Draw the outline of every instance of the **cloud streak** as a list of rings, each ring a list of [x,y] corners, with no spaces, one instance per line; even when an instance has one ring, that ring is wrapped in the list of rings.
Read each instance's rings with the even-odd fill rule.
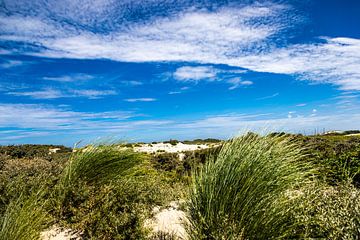
[[[94,79],[95,77],[91,75],[86,74],[82,74],[78,73],[80,74],[65,75],[59,76],[48,76],[41,78],[44,80],[50,81],[63,82],[72,82],[85,81]]]
[[[124,99],[124,101],[129,102],[152,102],[158,100],[154,98],[130,98],[128,99]]]
[[[112,90],[103,90],[85,89],[81,89],[77,90],[75,89],[63,91],[61,90],[50,88],[45,88],[41,90],[31,91],[15,91],[7,92],[8,95],[16,96],[21,97],[29,97],[35,99],[48,99],[69,98],[82,97],[90,99],[97,99],[102,98],[106,96],[116,95],[118,94],[116,91]]]

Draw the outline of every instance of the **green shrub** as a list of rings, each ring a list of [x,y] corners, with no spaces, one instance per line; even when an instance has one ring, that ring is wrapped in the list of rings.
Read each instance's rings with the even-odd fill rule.
[[[57,148],[61,149],[57,152],[60,153],[68,153],[72,151],[72,149],[64,146],[58,145],[41,145],[29,144],[26,144],[22,145],[18,145],[0,146],[0,154],[8,155],[9,157],[14,158],[34,158],[47,157],[49,154],[49,149],[52,148]]]
[[[173,139],[168,140],[170,141],[164,141],[164,143],[168,143],[174,146],[178,144],[179,142],[180,141]]]
[[[159,154],[156,154],[152,155],[151,159],[156,169],[159,169],[167,171],[172,171],[179,167],[180,163],[178,154],[176,153],[163,153]]]
[[[346,182],[350,177],[354,185],[360,187],[360,137],[332,136],[325,136],[323,137],[305,137],[301,139],[309,149],[309,153],[308,159],[311,159],[317,163],[320,168],[322,177],[331,185],[336,185],[342,182]]]
[[[148,231],[142,227],[145,219],[150,217],[152,207],[173,199],[180,191],[173,191],[172,181],[152,167],[147,155],[126,150],[119,150],[114,146],[100,146],[85,149],[74,154],[68,163],[52,196],[52,201],[48,210],[60,221],[60,225],[82,232],[82,236],[86,239],[142,239],[146,237]]]
[[[294,200],[284,197],[288,189],[295,189],[306,182],[312,174],[312,165],[303,161],[304,156],[302,150],[297,143],[287,137],[276,136],[260,137],[254,134],[249,134],[232,140],[225,144],[215,161],[208,161],[200,171],[195,174],[189,201],[189,220],[188,233],[191,239],[264,239],[281,237],[285,233],[295,228],[294,223],[289,222],[289,209]]]
[[[288,238],[307,239],[359,239],[360,235],[360,190],[348,183],[344,183],[338,186],[329,186],[322,183],[316,183],[303,189],[298,193],[300,197],[295,205],[291,208],[293,212],[294,220],[298,226],[296,232],[295,230]]]
[[[139,177],[128,179],[119,180],[115,183],[98,187],[90,187],[85,185],[73,186],[72,190],[68,192],[66,200],[63,204],[62,220],[62,224],[81,232],[84,239],[144,239],[147,235],[147,230],[142,227],[145,219],[150,217],[152,206],[162,204],[167,198],[166,188],[156,180],[147,176],[145,179]]]
[[[15,199],[18,199],[21,195],[23,199],[31,196],[34,189],[41,188],[52,188],[57,182],[61,173],[66,160],[65,158],[58,161],[54,161],[50,162],[43,159],[38,158],[33,160],[25,159],[7,159],[3,162],[3,166],[0,172],[0,214],[4,213],[9,203]]]

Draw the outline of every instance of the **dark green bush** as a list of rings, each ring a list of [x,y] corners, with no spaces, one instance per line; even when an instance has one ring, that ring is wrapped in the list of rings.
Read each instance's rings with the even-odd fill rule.
[[[54,148],[60,148],[60,150],[56,153],[69,153],[73,150],[72,149],[64,146],[58,145],[41,145],[26,144],[22,145],[18,145],[0,146],[0,154],[3,154],[8,156],[12,158],[30,158],[28,159],[37,158],[43,158],[48,156],[49,154],[49,149]]]
[[[168,140],[170,141],[164,141],[164,143],[169,143],[174,146],[178,144],[179,142],[180,141],[173,139]]]
[[[322,177],[324,177],[327,182],[332,185],[336,185],[344,181],[346,182],[349,178],[353,179],[353,184],[360,187],[360,137],[330,136],[315,136],[313,137],[306,137],[302,138],[303,144],[309,148],[309,154],[308,158],[314,160],[318,164],[321,169]]]

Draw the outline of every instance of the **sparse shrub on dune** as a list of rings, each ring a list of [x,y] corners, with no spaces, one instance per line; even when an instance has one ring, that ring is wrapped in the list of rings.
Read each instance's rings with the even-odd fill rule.
[[[248,134],[241,137],[235,138],[224,145],[217,158],[213,161],[208,161],[202,169],[194,175],[194,179],[190,195],[189,210],[189,220],[188,233],[191,239],[260,239],[279,238],[297,227],[290,221],[291,217],[289,209],[295,200],[284,196],[290,190],[294,190],[309,181],[313,172],[312,164],[304,161],[303,149],[293,140],[285,136],[275,136],[261,137],[255,134]]]
[[[337,186],[330,186],[320,182],[316,182],[302,190],[299,194],[297,202],[298,203],[291,208],[297,228],[290,236],[297,239],[341,239],[343,240],[360,239],[360,190],[356,188],[349,182],[345,182]]]

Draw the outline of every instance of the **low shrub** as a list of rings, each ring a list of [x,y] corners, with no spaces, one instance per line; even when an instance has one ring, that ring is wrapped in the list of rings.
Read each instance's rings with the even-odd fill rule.
[[[147,230],[142,227],[145,219],[150,217],[152,207],[159,205],[174,198],[181,191],[173,192],[172,180],[154,169],[151,164],[147,155],[126,150],[120,150],[113,146],[99,146],[85,149],[74,154],[68,163],[53,194],[51,204],[49,208],[53,216],[60,220],[60,225],[82,232],[82,236],[86,239],[144,239],[147,235]]]
[[[297,230],[289,234],[288,238],[305,239],[358,239],[360,236],[360,191],[348,182],[343,183],[337,186],[330,186],[317,182],[312,185],[302,189],[302,191],[298,192],[299,198],[296,203],[290,208],[293,212],[294,220],[297,225]]]

